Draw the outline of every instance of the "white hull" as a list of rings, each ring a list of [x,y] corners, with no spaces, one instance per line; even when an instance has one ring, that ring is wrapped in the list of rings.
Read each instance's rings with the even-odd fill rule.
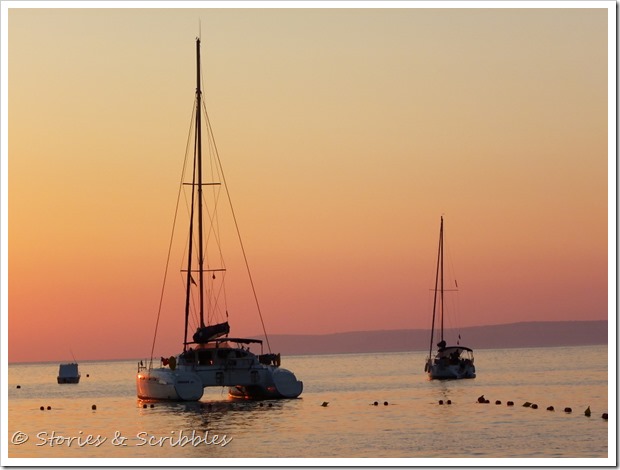
[[[475,368],[473,365],[463,367],[459,365],[442,365],[436,364],[428,366],[427,363],[427,371],[430,379],[459,379],[474,378],[476,377]]]
[[[428,357],[425,366],[425,370],[429,375],[429,379],[457,379],[476,378],[476,373],[473,352],[470,348],[459,346],[448,346],[440,349],[433,358]]]
[[[142,368],[138,371],[136,382],[138,398],[148,400],[197,401],[202,397],[205,387],[230,387],[229,392],[231,396],[239,398],[254,399],[296,398],[302,393],[303,383],[297,380],[293,373],[285,369],[270,365],[260,364],[253,356],[238,362],[234,365],[228,364],[206,365],[181,364],[173,370],[167,367],[154,368],[150,369]]]

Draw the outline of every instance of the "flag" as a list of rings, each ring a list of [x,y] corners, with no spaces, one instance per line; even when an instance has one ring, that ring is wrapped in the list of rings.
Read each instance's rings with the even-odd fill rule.
[[[190,279],[192,284],[197,285],[195,281],[191,275],[190,274]]]

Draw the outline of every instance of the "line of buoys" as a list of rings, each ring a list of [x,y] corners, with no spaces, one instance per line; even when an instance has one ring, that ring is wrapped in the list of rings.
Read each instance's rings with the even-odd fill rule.
[[[40,410],[42,411],[46,410],[44,409],[51,410],[52,408],[52,407],[48,405],[47,407],[43,406],[40,406]]]
[[[526,401],[522,406],[524,407],[528,407],[532,409],[538,409],[538,404]],[[482,394],[477,400],[478,403],[489,403],[489,400],[484,397]],[[591,410],[589,405],[585,410],[584,413],[585,416],[590,417],[591,415]],[[565,407],[564,410],[565,413],[572,413],[572,407]],[[545,409],[548,411],[555,411],[554,406],[549,406]],[[514,406],[514,401],[506,401],[507,406]],[[603,413],[601,418],[607,420],[608,418],[608,413]],[[495,402],[496,406],[501,404],[501,400],[496,400]],[[443,400],[439,400],[439,404],[441,405],[443,404]]]
[[[445,402],[447,405],[451,405],[452,403],[453,402],[449,399]],[[443,400],[439,400],[439,405],[443,405],[444,403],[444,401]]]

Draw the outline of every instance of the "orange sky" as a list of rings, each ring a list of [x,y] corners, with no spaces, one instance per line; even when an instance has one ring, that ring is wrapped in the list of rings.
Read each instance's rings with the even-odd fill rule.
[[[78,359],[146,357],[150,350],[179,177],[192,110],[195,74],[194,41],[200,23],[206,100],[268,332],[310,334],[379,329],[429,328],[439,217],[445,215],[446,241],[459,285],[460,327],[537,320],[592,320],[608,318],[608,212],[608,203],[609,121],[608,72],[608,12],[606,8],[494,9],[329,9],[8,9],[8,48],[3,40],[8,68],[8,154],[1,155],[8,168],[8,246],[8,361],[65,360],[75,354]],[[235,337],[261,333],[245,277],[230,273],[231,323]],[[179,353],[182,333],[182,299],[162,319],[156,355]],[[240,266],[238,255],[231,253],[229,272]]]

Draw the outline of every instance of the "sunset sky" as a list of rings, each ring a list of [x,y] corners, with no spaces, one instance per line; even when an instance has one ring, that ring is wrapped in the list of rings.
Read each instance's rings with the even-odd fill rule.
[[[379,8],[288,8],[153,9],[145,2],[134,8],[15,8],[19,3],[4,4],[3,82],[8,84],[8,105],[4,99],[3,168],[8,170],[8,203],[3,197],[4,236],[8,235],[8,280],[4,277],[3,321],[8,317],[8,360],[15,361],[102,359],[147,357],[150,351],[195,90],[195,36],[201,35],[206,102],[268,333],[309,334],[430,327],[439,222],[444,215],[447,253],[458,280],[460,327],[528,321],[599,320],[614,316],[615,305],[608,304],[608,273],[616,270],[608,248],[615,243],[615,210],[608,165],[615,167],[615,121],[610,129],[609,115],[614,116],[615,63],[609,64],[609,21],[615,22],[615,2],[589,2],[590,8],[504,8],[497,2],[490,8]],[[230,274],[230,320],[233,336],[259,335],[262,331],[244,275]],[[155,355],[180,353],[183,329],[182,299],[163,314]],[[238,255],[231,248],[229,272],[242,267]]]

